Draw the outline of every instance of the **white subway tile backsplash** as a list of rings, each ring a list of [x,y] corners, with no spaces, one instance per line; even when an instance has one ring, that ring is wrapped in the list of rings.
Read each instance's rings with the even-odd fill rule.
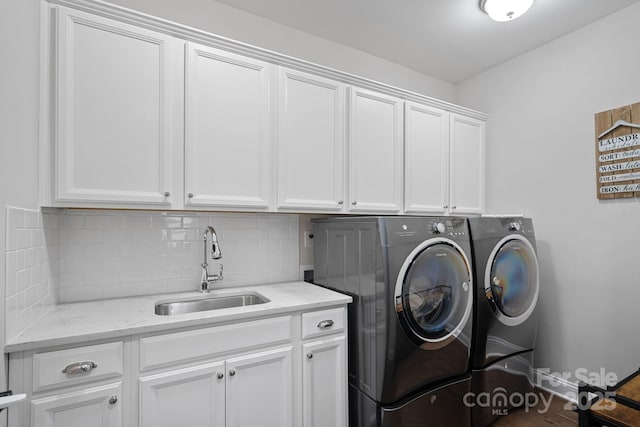
[[[196,290],[199,282],[203,252],[202,236],[207,225],[216,228],[223,256],[221,260],[208,260],[210,274],[218,270],[221,261],[224,266],[224,279],[217,287],[227,287],[295,280],[299,279],[298,229],[299,215],[291,214],[168,212],[83,210],[48,210],[44,213],[7,207],[6,242],[6,293],[7,339],[13,338],[56,303]]]
[[[209,224],[216,228],[223,256],[225,280],[218,285],[225,287],[281,281],[295,280],[299,277],[298,254],[298,215],[262,214],[147,212],[117,211],[68,211],[61,212],[59,223],[65,225],[59,232],[60,250],[60,301],[65,302],[146,294],[195,290],[198,285],[203,255],[202,235]],[[273,262],[272,251],[286,255],[287,259]],[[209,260],[210,273],[218,268],[219,261]],[[95,291],[69,292],[68,288],[93,288]],[[83,219],[61,219],[79,216]],[[283,263],[289,267],[283,269]]]
[[[120,225],[123,221],[123,217],[116,216],[110,215],[89,215],[84,218],[84,224],[85,228],[90,229],[115,229],[124,228]]]
[[[38,220],[39,212],[35,211],[25,211],[24,214],[24,228],[37,228],[38,226],[39,221]]]
[[[61,230],[71,229],[76,230],[83,229],[85,225],[85,217],[78,215],[63,215],[59,217],[58,224],[58,228]]]
[[[57,263],[57,221],[48,221],[43,219],[43,214],[36,211],[7,207],[5,270],[5,282],[6,328],[7,340],[11,339],[21,332],[51,307],[56,301],[55,291],[52,283],[56,278],[58,269],[50,263]]]

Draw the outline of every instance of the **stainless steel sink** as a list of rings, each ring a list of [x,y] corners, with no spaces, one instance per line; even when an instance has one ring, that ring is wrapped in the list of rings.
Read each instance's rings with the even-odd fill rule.
[[[205,311],[236,307],[248,306],[266,303],[271,301],[259,293],[251,292],[241,293],[190,299],[188,300],[166,301],[155,303],[155,315],[171,315]]]

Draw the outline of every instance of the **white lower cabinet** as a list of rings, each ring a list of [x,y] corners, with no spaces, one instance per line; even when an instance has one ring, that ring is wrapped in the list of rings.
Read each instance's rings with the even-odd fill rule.
[[[101,344],[81,346],[52,350],[11,353],[9,357],[9,385],[14,393],[27,393],[27,401],[8,410],[9,427],[116,427],[125,426],[123,407],[127,406],[128,393],[126,385],[127,380],[124,374],[125,348],[129,343],[120,341]]]
[[[301,357],[302,369],[302,397],[303,427],[347,427],[347,386],[346,311],[343,307],[304,313],[302,315],[302,336],[303,340]]]
[[[140,427],[173,427],[179,425],[185,425],[190,427],[263,426],[283,427],[292,426],[292,367],[291,360],[292,346],[181,369],[172,370],[167,372],[143,377],[139,379]]]
[[[119,427],[123,425],[121,406],[118,396],[122,396],[122,382],[97,387],[93,387],[68,393],[58,394],[49,397],[31,400],[33,418],[31,423],[32,427]]]
[[[227,360],[226,421],[226,426],[231,427],[255,426],[274,427],[293,427],[293,412],[292,346],[270,351],[238,357]]]
[[[225,366],[224,362],[220,361],[144,377],[139,380],[139,402],[140,406],[139,425],[143,427],[172,427],[182,425],[192,427],[220,427],[225,426],[225,381],[224,376]]]
[[[346,307],[338,306],[318,311],[293,313],[194,329],[127,337],[120,341],[10,353],[9,370],[10,387],[14,393],[27,393],[26,402],[9,409],[9,427],[255,427],[325,427],[346,427],[347,383],[346,360]]]
[[[344,335],[309,343],[303,345],[303,427],[347,426],[347,393],[345,381],[346,375],[346,339]]]

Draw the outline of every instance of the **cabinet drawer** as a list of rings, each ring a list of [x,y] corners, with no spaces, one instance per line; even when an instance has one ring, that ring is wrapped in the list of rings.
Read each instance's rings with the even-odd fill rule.
[[[111,377],[121,376],[123,372],[123,342],[118,342],[111,343],[33,354],[33,388],[35,392],[64,385],[69,385],[98,380]]]
[[[341,332],[343,332],[345,328],[345,308],[341,307],[339,308],[303,313],[302,318],[302,339],[306,339]]]
[[[140,370],[143,371],[180,362],[220,356],[231,351],[236,352],[260,346],[275,345],[290,342],[292,338],[291,316],[272,318],[207,328],[140,338]]]

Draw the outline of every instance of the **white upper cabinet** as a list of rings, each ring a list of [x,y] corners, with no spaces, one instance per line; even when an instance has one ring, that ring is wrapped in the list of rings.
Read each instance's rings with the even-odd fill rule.
[[[75,10],[59,7],[58,14],[57,41],[56,126],[54,153],[55,202],[67,202],[154,205],[170,207],[172,200],[172,143],[174,145],[176,108],[180,111],[181,98],[183,42],[170,36]]]
[[[399,213],[402,208],[403,125],[402,120],[403,112],[401,99],[387,95],[359,88],[351,88],[350,95],[348,154],[349,158],[349,191],[348,210],[355,213],[362,212]]]
[[[408,101],[405,104],[405,161],[404,165],[405,187],[404,211],[408,213],[424,213],[443,214],[448,210],[449,152],[449,113],[443,110]]]
[[[450,212],[456,214],[481,214],[484,210],[485,175],[485,121],[480,120],[453,113],[451,114],[450,163]]]
[[[270,82],[270,65],[267,63],[194,43],[187,43],[185,133],[185,205],[190,206],[205,206],[251,208],[260,210],[269,208],[271,151]]]
[[[480,120],[413,102],[406,102],[405,111],[405,176],[404,187],[405,191],[404,212],[412,214],[479,214],[483,212],[485,171],[484,160],[485,121]]]
[[[82,0],[64,0],[64,5],[79,5],[81,11],[45,1],[47,19],[43,21],[43,65],[43,99],[40,190],[42,204],[65,207],[217,210],[262,212],[271,211],[370,214],[477,214],[483,212],[485,116],[481,113],[219,37],[104,3],[93,5]],[[96,6],[96,15],[86,12]]]
[[[341,83],[317,76],[281,67],[279,75],[279,123],[277,135],[277,151],[278,161],[277,176],[278,208],[291,209],[312,209],[316,211],[340,211],[344,204],[344,140],[345,136],[344,121],[345,112],[344,87]]]

